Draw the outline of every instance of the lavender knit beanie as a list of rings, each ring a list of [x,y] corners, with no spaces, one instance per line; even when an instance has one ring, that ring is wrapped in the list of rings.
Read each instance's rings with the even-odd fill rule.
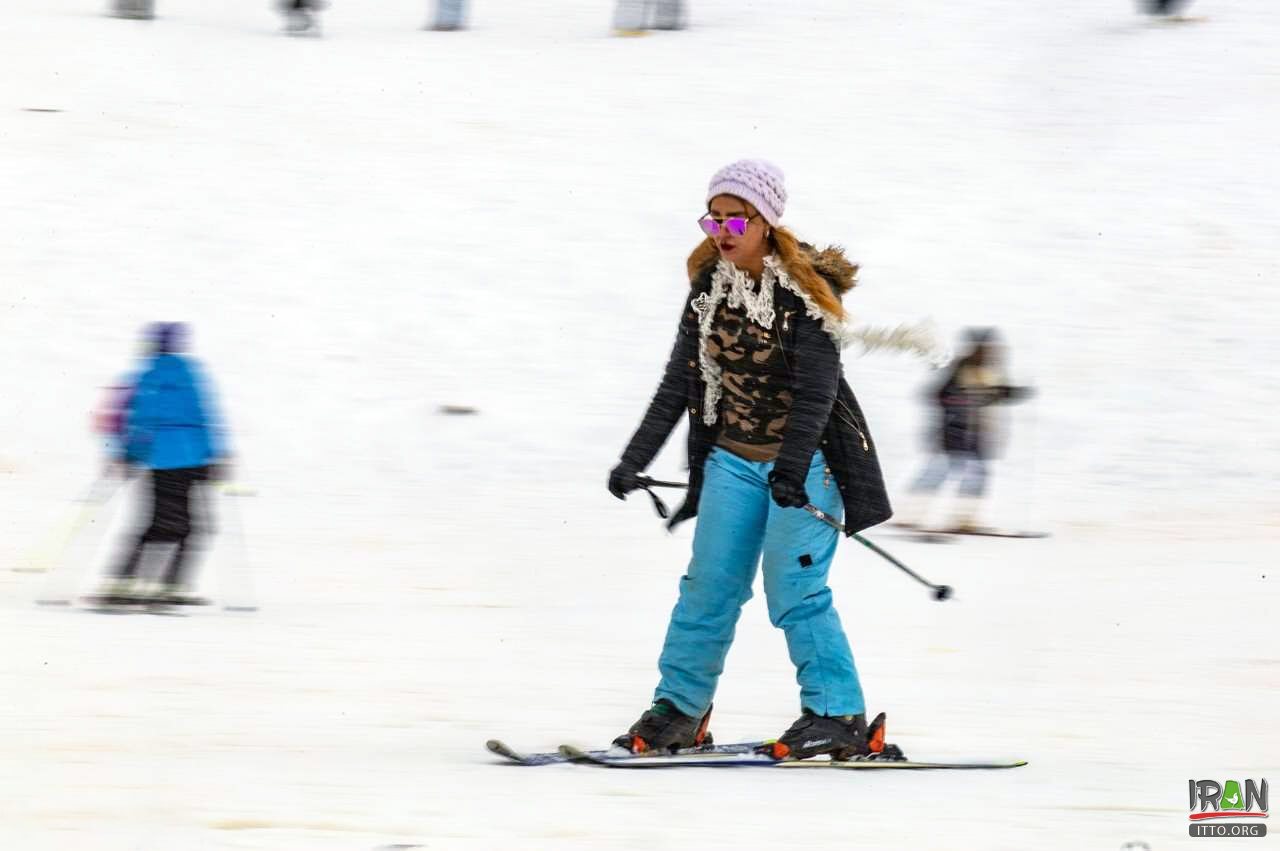
[[[720,169],[711,179],[706,199],[708,203],[717,195],[726,194],[735,196],[751,203],[770,225],[777,226],[784,212],[787,196],[782,169],[767,161],[747,159],[735,162]]]

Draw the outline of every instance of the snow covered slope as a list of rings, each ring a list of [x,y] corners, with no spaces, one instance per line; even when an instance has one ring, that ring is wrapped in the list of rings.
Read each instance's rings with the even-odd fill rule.
[[[155,22],[112,20],[92,0],[8,0],[0,43],[0,608],[0,846],[27,849],[347,849],[401,843],[448,849],[765,848],[967,849],[1213,847],[1186,837],[1186,779],[1280,776],[1280,735],[1275,731],[1278,435],[1274,280],[1280,273],[1278,6],[1241,0],[1200,0],[1201,24],[1152,25],[1125,3],[692,0],[689,31],[610,39],[608,2],[474,0],[472,31],[430,34],[420,0],[333,0],[321,39],[285,39],[266,0],[159,0]],[[943,606],[857,545],[846,546],[831,577],[873,709],[889,711],[891,736],[915,757],[1024,756],[1032,765],[1001,775],[816,776],[495,768],[481,746],[492,735],[532,748],[611,739],[643,709],[692,529],[665,536],[642,498],[616,503],[603,481],[654,387],[671,339],[706,178],[725,160],[764,155],[788,172],[788,221],[809,240],[844,243],[865,268],[848,308],[869,325],[933,320],[947,341],[965,324],[999,325],[1011,345],[1013,376],[1040,389],[1036,402],[1010,411],[1008,457],[997,467],[990,521],[1053,530],[1047,541],[969,541],[947,548],[876,538],[958,597]],[[153,319],[188,319],[232,425],[240,476],[259,496],[239,500],[260,612],[114,618],[31,606],[46,577],[18,571],[93,478],[100,456],[86,425],[101,388],[129,367],[139,326]],[[712,724],[721,740],[777,735],[799,711],[784,646],[757,597],[744,613]],[[845,367],[871,422],[895,494],[919,464],[928,368],[910,357],[849,352]],[[231,523],[206,565],[210,591],[238,564]],[[681,476],[677,439],[653,473]],[[477,417],[440,417],[443,404],[475,405]],[[78,578],[91,583],[108,543]]]

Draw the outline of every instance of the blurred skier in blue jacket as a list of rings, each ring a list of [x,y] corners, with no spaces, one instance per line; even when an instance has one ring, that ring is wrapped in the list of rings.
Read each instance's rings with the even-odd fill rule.
[[[194,360],[182,353],[186,347],[187,329],[183,323],[155,323],[147,328],[150,351],[130,395],[114,469],[129,476],[136,467],[150,472],[152,501],[149,520],[114,570],[114,581],[106,595],[126,602],[140,597],[137,585],[139,565],[149,543],[174,544],[159,590],[148,598],[172,604],[186,604],[204,602],[190,595],[189,572],[193,535],[193,500],[203,502],[202,485],[225,477],[227,452],[211,388]],[[209,533],[207,506],[202,506],[200,532]]]

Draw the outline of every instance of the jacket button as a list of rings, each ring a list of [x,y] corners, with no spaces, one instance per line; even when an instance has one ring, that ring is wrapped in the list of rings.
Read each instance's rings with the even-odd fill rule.
[[[689,409],[689,413],[692,414],[696,414],[697,412],[696,408],[694,407],[690,407]]]
[[[697,363],[693,360],[689,360],[687,365],[691,368],[695,368]]]

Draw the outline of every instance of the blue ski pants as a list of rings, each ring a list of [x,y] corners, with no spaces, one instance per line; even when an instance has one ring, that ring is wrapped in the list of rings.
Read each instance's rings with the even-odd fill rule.
[[[763,560],[763,582],[771,624],[783,630],[801,691],[801,706],[821,715],[847,715],[865,712],[864,699],[852,654],[826,582],[840,533],[799,508],[779,508],[772,500],[767,478],[774,462],[751,462],[717,446],[706,460],[690,565],[681,583],[659,662],[661,679],[653,700],[665,698],[686,715],[700,716],[709,709],[744,604],[750,599],[757,566]],[[839,488],[826,470],[823,454],[816,451],[804,484],[811,503],[834,518],[842,517],[843,509]]]

